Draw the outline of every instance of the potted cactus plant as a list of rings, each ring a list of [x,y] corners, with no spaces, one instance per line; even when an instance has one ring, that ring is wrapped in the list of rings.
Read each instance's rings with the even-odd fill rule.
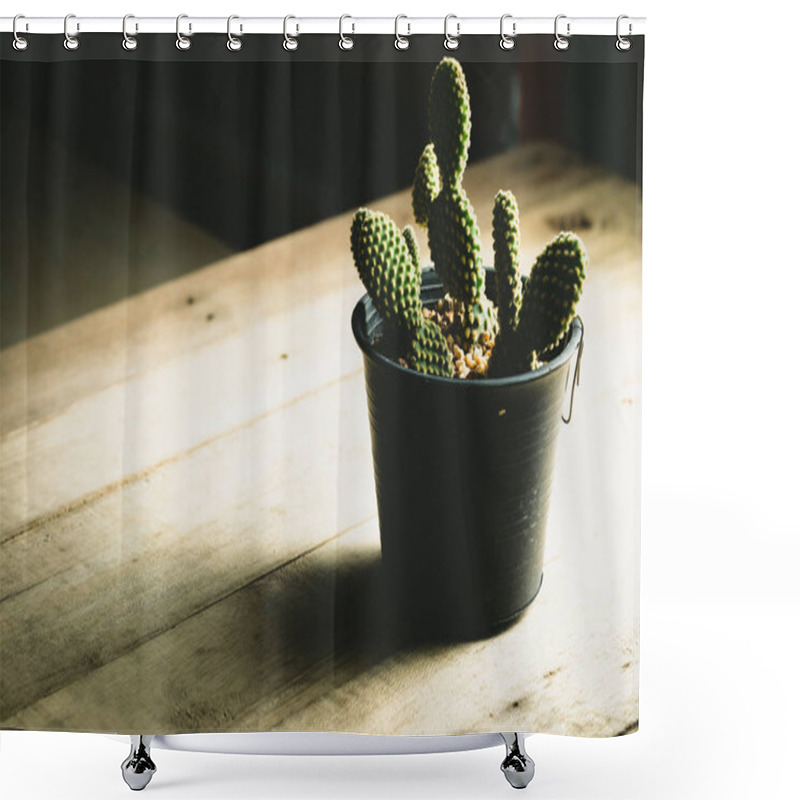
[[[583,325],[575,313],[588,261],[581,241],[572,233],[560,233],[538,256],[528,276],[522,276],[519,264],[519,214],[514,196],[506,190],[496,193],[493,215],[494,270],[483,266],[477,222],[462,183],[470,143],[471,115],[466,79],[459,63],[448,56],[434,70],[428,101],[430,140],[420,157],[413,181],[412,201],[415,220],[426,231],[434,269],[421,270],[418,242],[411,226],[401,230],[386,214],[363,208],[354,213],[351,230],[351,253],[367,293],[358,303],[351,318],[355,337],[364,354],[383,564],[397,606],[417,634],[442,638],[477,638],[495,634],[517,620],[539,592],[551,479],[570,361],[583,344]]]

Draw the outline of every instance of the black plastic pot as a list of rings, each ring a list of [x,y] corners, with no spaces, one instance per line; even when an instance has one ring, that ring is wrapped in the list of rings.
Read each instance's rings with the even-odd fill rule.
[[[351,320],[355,337],[363,352],[378,506],[383,567],[393,601],[416,635],[444,640],[481,638],[499,632],[518,619],[538,593],[541,584],[546,525],[557,438],[569,385],[570,362],[583,340],[583,323],[575,317],[564,347],[548,364],[533,372],[506,378],[469,381],[425,376],[403,367],[372,346],[384,325],[366,294],[357,304]],[[444,292],[434,271],[423,273],[422,303],[434,304]],[[487,295],[493,297],[494,273],[487,269]]]

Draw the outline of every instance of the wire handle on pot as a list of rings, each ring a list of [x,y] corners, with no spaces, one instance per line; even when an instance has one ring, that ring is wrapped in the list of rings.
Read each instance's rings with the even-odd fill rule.
[[[565,424],[569,424],[571,420],[573,409],[574,397],[576,385],[580,385],[580,370],[583,351],[585,330],[582,319],[580,329],[580,340],[575,369],[573,375],[568,416],[565,418],[562,412],[562,420]]]

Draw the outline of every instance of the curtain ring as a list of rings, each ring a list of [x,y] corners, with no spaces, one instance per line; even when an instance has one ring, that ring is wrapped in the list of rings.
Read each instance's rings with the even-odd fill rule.
[[[409,19],[406,15],[402,14],[395,17],[395,41],[394,45],[397,50],[407,50],[410,46],[410,42],[408,37],[410,37],[411,33],[410,23],[407,23],[407,33],[405,37],[400,35],[399,30],[399,21],[402,19]]]
[[[188,50],[191,46],[191,40],[182,34],[180,28],[181,19],[188,18],[188,14],[179,14],[176,19],[176,47],[180,50]],[[189,30],[191,33],[191,22],[189,25]]]
[[[76,14],[67,14],[64,19],[64,40],[63,45],[65,49],[72,51],[78,49],[80,43],[77,37],[69,35],[68,27],[69,19],[76,18]],[[79,31],[79,24],[76,23],[76,32]]]
[[[504,14],[500,20],[500,40],[499,44],[501,49],[506,50],[510,50],[515,47],[516,23],[512,21],[512,32],[510,36],[504,32],[504,24],[506,19],[513,19],[512,14]]]
[[[344,35],[343,30],[343,24],[345,19],[352,19],[351,15],[345,14],[340,17],[339,24],[339,37],[340,35],[339,45],[340,49],[347,51],[352,50],[354,46],[354,42],[353,38]],[[355,32],[355,25],[353,22],[351,32]]]
[[[127,21],[130,19],[135,19],[134,15],[128,14],[123,17],[122,28],[123,39],[122,40],[122,46],[125,50],[130,51],[134,50],[138,47],[138,42],[135,36],[132,36],[127,33]],[[134,29],[138,31],[138,22]]]
[[[297,49],[299,43],[297,39],[292,37],[288,34],[288,21],[297,19],[291,15],[287,15],[284,19],[283,31],[284,35],[283,48],[288,51],[293,51]],[[299,24],[296,27],[296,33],[299,33]]]
[[[234,19],[239,19],[238,15],[232,15],[228,17],[227,26],[227,32],[228,40],[226,45],[229,51],[235,52],[241,50],[243,44],[242,39],[232,35],[231,28],[231,24]],[[240,32],[242,31],[242,27],[240,24]]]
[[[456,50],[459,46],[460,43],[458,38],[460,34],[460,22],[457,20],[456,25],[456,35],[454,36],[450,35],[448,31],[448,24],[450,19],[457,19],[456,14],[449,14],[445,17],[444,26],[444,47],[449,50]]]
[[[20,51],[26,50],[29,44],[26,38],[19,36],[17,29],[17,23],[19,19],[25,19],[25,15],[18,14],[13,19],[12,27],[13,37],[13,46],[15,50]],[[27,22],[26,24],[26,31],[27,29]]]
[[[620,51],[628,51],[631,47],[631,40],[622,36],[620,32],[620,24],[623,19],[629,19],[628,15],[621,15],[617,18],[616,29],[617,40],[615,46]],[[630,22],[628,24],[628,35],[631,35],[632,31],[632,26]]]
[[[569,48],[569,39],[561,35],[558,30],[558,24],[560,19],[567,19],[567,15],[560,14],[555,17],[554,30],[555,39],[554,42],[554,47],[558,50],[562,51]],[[570,37],[570,23],[568,20],[567,25],[567,37]]]

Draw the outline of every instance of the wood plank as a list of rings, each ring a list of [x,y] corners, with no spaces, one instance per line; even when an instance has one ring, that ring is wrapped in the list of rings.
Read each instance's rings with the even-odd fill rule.
[[[15,574],[47,574],[45,578],[6,599],[0,607],[0,637],[3,643],[3,668],[0,674],[1,720],[23,706],[115,658],[298,555],[376,513],[362,376],[358,373],[219,438],[141,478],[43,525],[35,534],[12,542],[20,548],[3,558],[3,569],[13,583]]]
[[[175,360],[137,372],[131,379],[112,385],[71,405],[65,412],[3,443],[2,540],[14,539],[95,499],[143,477],[207,442],[361,368],[361,353],[352,345],[348,315],[342,307],[341,293],[330,293],[289,313],[276,314],[244,330],[240,336],[214,341]],[[310,330],[323,322],[328,336],[291,336],[293,330]]]

